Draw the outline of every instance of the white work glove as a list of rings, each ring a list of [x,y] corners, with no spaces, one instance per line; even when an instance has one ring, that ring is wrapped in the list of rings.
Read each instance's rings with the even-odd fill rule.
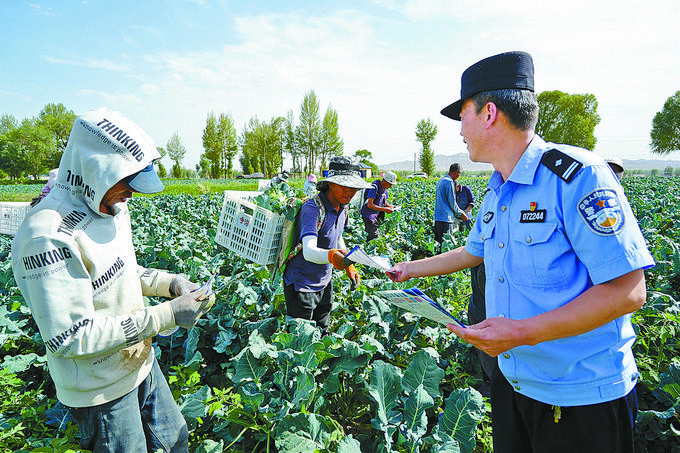
[[[172,308],[176,325],[190,330],[193,327],[203,314],[207,313],[212,307],[215,301],[215,295],[213,293],[206,297],[203,291],[185,294],[169,301]]]
[[[169,290],[171,297],[176,297],[188,294],[200,287],[198,284],[194,283],[187,279],[179,275],[174,276],[170,283]]]

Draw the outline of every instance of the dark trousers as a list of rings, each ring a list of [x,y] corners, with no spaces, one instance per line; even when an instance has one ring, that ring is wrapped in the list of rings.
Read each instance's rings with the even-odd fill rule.
[[[501,372],[497,371],[492,378],[491,392],[493,445],[495,453],[589,453],[634,453],[634,423],[638,408],[635,388],[626,396],[610,402],[581,406],[561,407],[561,418],[555,423],[555,408],[548,404],[541,403],[514,391]]]
[[[362,216],[362,219],[364,223],[365,229],[367,233],[367,237],[366,241],[367,243],[376,238],[380,235],[379,231],[379,227],[383,222],[385,218],[385,212],[380,211],[377,216],[376,220],[371,220],[366,218]]]
[[[377,219],[373,220],[362,217],[367,235],[366,243],[367,243],[376,238],[379,237],[379,223]]]
[[[287,315],[293,318],[297,318],[315,321],[317,326],[322,330],[322,334],[326,334],[330,333],[330,314],[332,309],[333,295],[333,285],[331,280],[324,289],[316,292],[299,292],[295,290],[293,284],[284,286],[284,294],[287,311]]]

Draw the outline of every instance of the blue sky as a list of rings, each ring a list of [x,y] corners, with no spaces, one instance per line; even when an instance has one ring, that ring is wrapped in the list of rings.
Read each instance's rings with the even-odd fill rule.
[[[574,0],[570,2],[475,0],[255,1],[188,0],[98,1],[42,1],[0,0],[0,113],[10,113],[19,120],[37,115],[47,103],[60,103],[77,113],[104,106],[121,111],[143,127],[161,147],[177,131],[188,151],[183,166],[193,168],[202,152],[201,136],[208,112],[231,114],[239,133],[252,116],[266,121],[292,110],[297,120],[304,93],[314,89],[324,113],[329,105],[337,111],[346,155],[367,148],[379,164],[411,159],[418,148],[414,131],[419,119],[430,118],[439,129],[433,145],[436,154],[449,155],[467,151],[459,134],[459,124],[440,115],[440,109],[459,97],[461,71],[480,59],[507,50],[526,50],[534,56],[537,91],[559,90],[571,93],[592,93],[597,97],[602,121],[595,131],[598,141],[595,152],[605,157],[648,158],[651,122],[667,98],[680,90],[680,3],[675,0],[618,1]]]

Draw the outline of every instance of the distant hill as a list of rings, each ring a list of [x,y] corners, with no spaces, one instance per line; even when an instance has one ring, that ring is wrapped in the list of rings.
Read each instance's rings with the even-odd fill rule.
[[[467,153],[459,153],[452,155],[435,155],[434,159],[436,171],[447,171],[451,164],[457,162],[461,164],[463,171],[474,171],[493,170],[492,164],[472,162]],[[662,172],[668,165],[674,168],[680,168],[680,160],[642,159],[623,159],[623,163],[626,170],[647,170],[656,169]],[[404,171],[413,171],[415,163],[411,160],[402,161],[382,164],[378,164],[378,167],[383,170]],[[418,167],[415,171],[421,171]]]
[[[493,170],[492,164],[471,162],[468,153],[460,153],[449,156],[441,155],[434,155],[435,171],[447,171],[451,164],[456,162],[461,164],[463,171],[472,171]],[[405,171],[413,171],[414,167],[414,161],[410,160],[377,165],[382,170]],[[420,167],[415,170],[420,172]]]

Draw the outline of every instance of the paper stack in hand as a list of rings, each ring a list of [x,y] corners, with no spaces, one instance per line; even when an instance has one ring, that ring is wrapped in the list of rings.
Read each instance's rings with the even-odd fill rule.
[[[398,306],[406,310],[443,324],[454,323],[464,328],[466,327],[454,316],[436,302],[430,298],[417,288],[408,288],[410,289],[380,291],[376,292],[377,295]]]

